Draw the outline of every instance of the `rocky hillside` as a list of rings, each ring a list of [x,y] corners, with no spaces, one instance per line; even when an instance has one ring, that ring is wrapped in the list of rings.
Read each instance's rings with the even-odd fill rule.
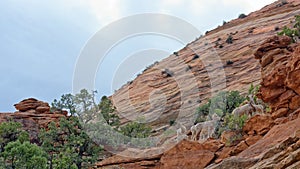
[[[286,25],[291,25],[295,15],[300,13],[300,0],[288,0],[287,4],[280,1],[276,2],[265,7],[258,11],[251,13],[245,18],[233,20],[211,31],[207,32],[205,36],[199,38],[182,49],[159,62],[154,64],[148,68],[134,80],[128,83],[114,93],[112,99],[122,120],[123,123],[142,117],[151,125],[158,129],[163,129],[168,125],[170,120],[179,120],[189,127],[193,124],[195,109],[214,94],[220,90],[238,90],[245,94],[251,83],[256,84],[260,83],[261,78],[259,61],[253,57],[255,51],[262,43],[266,39],[274,35]]]
[[[271,111],[255,115],[248,120],[243,128],[243,137],[229,144],[227,143],[235,137],[235,132],[223,132],[220,139],[210,139],[202,143],[196,141],[184,140],[171,149],[164,151],[166,147],[159,147],[141,151],[135,156],[138,158],[130,158],[117,155],[107,159],[97,164],[97,168],[125,167],[123,168],[158,168],[162,169],[177,168],[195,169],[202,168],[217,169],[228,168],[232,169],[249,168],[288,168],[292,169],[300,168],[300,87],[299,83],[300,67],[300,43],[296,44],[290,44],[291,38],[284,36],[273,36],[263,43],[254,54],[261,65],[261,73],[262,81],[259,95],[264,101],[270,105]],[[162,154],[150,156],[155,152],[162,150]],[[127,153],[137,153],[133,152],[127,151]]]
[[[210,139],[202,143],[186,140],[169,149],[163,146],[150,149],[140,150],[128,149],[121,153],[126,156],[116,155],[98,163],[96,168],[185,168],[190,169],[197,168],[230,168],[234,169],[247,168],[300,168],[300,90],[299,86],[300,66],[300,44],[291,44],[291,38],[284,36],[273,36],[285,26],[293,25],[294,16],[300,13],[300,0],[287,0],[288,4],[278,1],[250,14],[246,18],[234,20],[209,32],[204,36],[189,44],[183,49],[147,69],[133,81],[125,85],[112,96],[113,101],[118,111],[123,117],[123,123],[141,116],[145,117],[152,126],[161,129],[168,125],[170,119],[178,119],[189,127],[193,122],[193,117],[196,107],[207,100],[215,92],[219,90],[239,90],[245,94],[251,83],[262,85],[258,97],[270,106],[270,111],[263,114],[258,114],[250,118],[243,128],[243,137],[228,145],[228,141],[232,140],[235,133],[225,132],[221,135],[221,139]],[[223,75],[218,73],[223,70],[225,74],[225,81],[218,78]],[[233,43],[226,43],[230,34]],[[221,62],[213,62],[219,57]],[[165,105],[160,108],[160,104]]]

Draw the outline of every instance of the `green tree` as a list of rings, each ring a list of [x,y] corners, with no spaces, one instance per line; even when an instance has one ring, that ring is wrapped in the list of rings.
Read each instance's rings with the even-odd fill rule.
[[[232,112],[234,109],[235,108],[239,106],[245,99],[238,91],[221,91],[215,96],[210,99],[209,99],[207,103],[197,108],[196,113],[197,118],[196,119],[196,123],[205,121],[209,116],[215,113],[222,117],[223,117],[227,114]]]
[[[2,122],[0,125],[0,153],[4,151],[4,147],[10,142],[15,141],[18,139],[22,142],[27,141],[29,141],[29,137],[28,133],[23,130],[22,131],[22,127],[21,123],[11,121],[9,122]]]
[[[75,115],[76,111],[76,108],[74,100],[74,96],[71,94],[66,94],[62,95],[60,100],[58,100],[54,99],[54,100],[51,104],[51,110],[53,111],[67,109],[71,115],[71,116]]]
[[[74,168],[75,165],[78,169],[82,168],[86,168],[92,165],[96,161],[99,156],[100,151],[102,150],[100,146],[96,145],[88,136],[83,130],[79,121],[77,117],[73,116],[68,118],[61,118],[58,127],[56,127],[55,123],[50,123],[47,130],[43,129],[41,132],[40,137],[44,150],[49,154],[48,158],[49,160],[50,168]]]
[[[224,122],[219,124],[217,127],[215,132],[218,138],[224,131],[236,131],[238,133],[242,134],[242,129],[248,117],[247,115],[237,116],[230,114],[226,114],[226,116],[224,118]]]
[[[97,91],[92,91],[90,94],[87,89],[83,89],[78,93],[76,94],[74,98],[74,102],[76,106],[76,114],[78,117],[80,121],[83,126],[89,123],[97,117],[99,113],[99,109],[95,101],[95,93],[96,95]]]
[[[27,141],[26,141],[22,143],[18,140],[13,142],[9,142],[5,147],[5,149],[3,153],[1,153],[4,159],[4,164],[5,168],[18,169],[43,169],[47,168],[47,162],[46,153],[38,146],[34,144],[32,144]]]
[[[119,116],[114,113],[115,109],[112,104],[111,100],[109,99],[105,96],[104,95],[101,99],[101,101],[98,106],[99,106],[100,111],[103,117],[109,125],[118,127],[120,123]]]
[[[151,127],[146,125],[145,123],[133,122],[131,122],[125,125],[126,126],[121,127],[121,133],[125,135],[126,136],[134,138],[145,138],[149,136],[150,136],[151,132]]]

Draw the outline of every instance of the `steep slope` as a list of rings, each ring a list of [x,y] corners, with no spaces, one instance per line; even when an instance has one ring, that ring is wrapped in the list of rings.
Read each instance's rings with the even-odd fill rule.
[[[245,93],[251,83],[258,84],[261,78],[259,62],[253,56],[255,49],[267,38],[275,34],[282,27],[289,24],[293,20],[295,15],[300,13],[299,0],[290,0],[288,4],[283,5],[281,1],[276,2],[248,15],[246,18],[233,20],[218,28],[209,32],[204,36],[189,44],[175,55],[171,55],[147,69],[133,81],[125,85],[111,97],[124,123],[137,118],[142,117],[154,127],[162,129],[173,119],[183,122],[188,127],[192,125],[194,118],[195,109],[203,102],[209,98],[219,90],[238,90]],[[226,42],[230,34],[233,38],[232,44]]]
[[[116,155],[97,164],[98,168],[122,167],[127,168],[158,168],[162,169],[175,168],[184,168],[188,169],[197,168],[220,169],[225,168],[235,169],[246,168],[300,168],[300,94],[299,90],[300,52],[300,43],[296,44],[290,44],[291,38],[284,36],[273,36],[264,42],[255,53],[256,58],[260,61],[262,67],[261,70],[262,79],[260,93],[260,97],[270,105],[272,111],[255,115],[248,120],[243,128],[243,137],[232,144],[226,144],[230,138],[230,133],[223,132],[220,140],[210,139],[202,143],[194,141],[184,140],[169,150],[163,151],[165,147],[160,147],[142,151],[138,158],[129,158]],[[152,153],[158,150],[164,152],[159,155],[151,156]],[[140,158],[142,153],[144,153],[144,158]]]
[[[225,25],[209,32],[203,37],[187,45],[187,47],[178,52],[179,56],[172,55],[147,70],[131,83],[126,85],[115,93],[112,97],[116,106],[124,117],[123,123],[134,116],[145,115],[151,119],[152,112],[160,118],[150,123],[155,127],[163,126],[171,119],[176,118],[180,112],[180,119],[187,125],[191,125],[188,121],[192,117],[196,106],[211,96],[211,85],[208,74],[215,71],[220,71],[222,66],[216,63],[210,65],[210,57],[215,58],[209,54],[217,53],[224,64],[224,70],[226,74],[226,90],[238,90],[246,92],[251,82],[262,85],[259,95],[261,99],[270,105],[271,112],[261,115],[256,115],[247,121],[243,129],[243,138],[233,145],[226,145],[226,135],[231,133],[223,133],[221,141],[212,139],[202,143],[184,140],[170,149],[159,147],[141,151],[127,150],[125,154],[135,154],[137,158],[116,155],[98,163],[96,168],[193,168],[299,168],[300,131],[300,103],[299,84],[300,44],[290,44],[291,38],[274,36],[277,31],[277,27],[281,28],[286,25],[290,26],[294,16],[300,13],[300,1],[294,0],[284,5],[279,1],[267,6],[259,11],[251,13],[248,17],[231,21]],[[224,42],[230,32],[233,32],[233,44],[228,44]],[[186,63],[193,72],[192,76],[184,75]],[[166,102],[166,107],[155,110],[155,103],[163,103]],[[223,48],[210,46],[209,42],[214,44],[220,38],[219,45],[223,44]],[[193,91],[183,99],[182,98],[182,91],[189,91]],[[164,94],[165,100],[154,101],[160,94]],[[216,79],[212,84],[218,87],[223,82]],[[196,83],[191,83],[189,78],[196,79]],[[183,81],[191,84],[182,87]],[[230,60],[234,64],[225,64]],[[135,107],[134,111],[130,110],[131,106]],[[196,86],[197,90],[189,90]],[[200,58],[195,57],[195,50],[197,54]],[[169,71],[163,70],[167,67]],[[212,48],[216,52],[211,52]],[[158,155],[158,151],[163,153]]]

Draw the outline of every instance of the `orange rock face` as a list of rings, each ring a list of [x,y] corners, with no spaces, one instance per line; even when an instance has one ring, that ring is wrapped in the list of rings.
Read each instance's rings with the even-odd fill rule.
[[[243,131],[249,135],[253,135],[251,136],[258,135],[263,135],[267,133],[274,125],[274,121],[271,116],[265,115],[267,116],[260,115],[256,115],[249,119],[243,128]]]
[[[209,164],[213,159],[215,156],[214,152],[204,149],[202,145],[198,143],[189,142],[187,141],[183,141],[170,150],[168,151],[161,157],[160,162],[159,168],[163,169],[176,168],[203,168]]]
[[[291,40],[288,36],[274,36],[266,41],[257,51],[255,55],[260,61],[262,64],[266,59],[269,60],[267,65],[266,63],[261,69],[262,79],[260,91],[260,96],[263,101],[267,102],[272,110],[272,116],[274,119],[282,117],[286,117],[290,113],[294,111],[299,108],[300,104],[300,84],[300,60],[300,45],[290,44]],[[272,57],[271,61],[269,57]]]

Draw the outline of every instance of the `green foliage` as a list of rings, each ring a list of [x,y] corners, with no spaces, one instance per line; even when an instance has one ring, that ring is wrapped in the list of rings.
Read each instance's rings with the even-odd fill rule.
[[[300,15],[296,15],[295,17],[295,21],[294,28],[298,29],[299,31],[300,27]]]
[[[145,138],[149,136],[150,136],[151,132],[152,129],[144,123],[135,122],[131,122],[125,125],[126,126],[121,127],[121,133],[125,135],[126,136],[134,138]]]
[[[96,95],[97,91],[92,91],[92,93],[89,93],[88,90],[84,89],[83,89],[79,92],[81,93],[77,93],[74,98],[74,102],[76,105],[76,114],[78,117],[82,125],[88,124],[91,120],[95,119],[95,118],[99,112],[99,109],[96,103],[95,102],[95,93]]]
[[[286,26],[284,26],[283,30],[280,32],[278,32],[278,35],[284,35],[294,38],[292,37],[299,36],[299,34],[298,30],[294,29],[291,29]]]
[[[169,125],[172,126],[175,124],[175,120],[173,119],[172,118],[169,122]]]
[[[233,39],[232,35],[228,35],[227,40],[226,38],[226,43],[231,44],[233,43]]]
[[[251,95],[252,95],[255,103],[257,103],[257,98],[256,94],[257,94],[260,88],[260,85],[258,85],[254,86],[251,82],[250,88],[248,90],[248,95]],[[249,99],[247,95],[247,97],[248,101]]]
[[[99,111],[94,99],[97,92],[98,91],[92,91],[91,95],[86,89],[82,89],[79,93],[74,96],[75,95],[70,94],[66,94],[62,95],[60,100],[59,101],[55,99],[51,104],[51,109],[52,111],[56,110],[60,110],[67,109],[71,115],[72,116],[78,116],[81,122],[85,124],[92,120],[96,115]]]
[[[51,111],[55,111],[60,110],[67,109],[71,115],[72,117],[76,112],[76,106],[74,100],[74,96],[71,94],[66,94],[62,95],[60,100],[59,101],[55,99],[54,100],[51,104]]]
[[[225,146],[230,146],[234,145],[235,142],[241,140],[243,137],[244,136],[240,133],[235,133],[237,134],[229,138],[230,139],[225,142]]]
[[[295,18],[295,23],[293,27],[294,28],[289,28],[286,26],[285,25],[282,31],[277,33],[279,35],[283,35],[288,36],[292,38],[292,42],[294,43],[296,42],[296,38],[300,38],[300,15],[296,15]]]
[[[218,125],[216,129],[216,134],[218,137],[225,131],[236,131],[241,132],[244,125],[248,117],[246,116],[248,115],[236,116],[231,114],[227,114],[224,118],[224,122]]]
[[[241,14],[237,17],[240,19],[246,18],[248,16],[244,14]]]
[[[73,116],[68,118],[61,118],[58,127],[56,126],[55,122],[49,123],[48,130],[42,129],[39,136],[42,143],[43,149],[49,154],[48,159],[51,167],[58,168],[72,168],[75,166],[78,168],[84,168],[89,166],[94,163],[99,155],[101,148],[93,142],[83,130],[79,121],[77,117]],[[62,166],[60,165],[65,164]]]
[[[4,159],[4,164],[5,168],[20,169],[43,169],[47,168],[47,161],[46,154],[41,148],[34,144],[30,144],[28,141],[21,143],[18,139],[17,141],[11,142],[8,143],[3,153],[1,153]]]
[[[2,122],[0,125],[0,153],[4,151],[4,147],[10,142],[15,141],[18,139],[22,142],[27,141],[29,141],[29,137],[28,133],[22,130],[22,126],[21,123],[15,122]]]
[[[221,117],[225,116],[227,113],[231,113],[234,109],[235,108],[239,106],[245,99],[238,91],[224,91],[220,92],[209,100],[207,101],[209,102],[197,108],[196,113],[197,117],[196,119],[196,123],[202,122],[206,120],[208,115],[210,114],[211,115],[215,113]]]
[[[225,117],[224,122],[225,126],[230,130],[242,130],[243,125],[244,127],[245,122],[247,119],[247,115],[237,116],[231,114],[227,114]]]
[[[227,60],[226,63],[228,65],[232,65],[234,62],[230,60]]]
[[[114,113],[115,109],[112,104],[110,99],[109,99],[105,96],[104,95],[101,99],[101,102],[99,104],[99,108],[101,113],[103,117],[109,125],[119,127],[120,121],[119,116]]]

